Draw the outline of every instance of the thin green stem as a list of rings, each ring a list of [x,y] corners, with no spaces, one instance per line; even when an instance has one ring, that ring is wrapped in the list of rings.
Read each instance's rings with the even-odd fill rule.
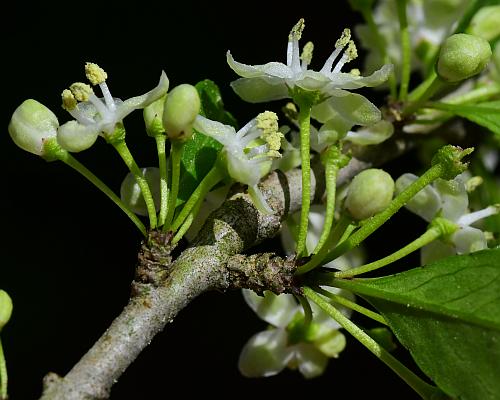
[[[386,50],[386,45],[385,41],[380,32],[376,23],[375,23],[371,9],[364,9],[362,13],[364,18],[368,25],[371,31],[375,38],[375,42],[377,46],[378,50],[382,56],[383,64],[390,64],[391,62]],[[391,98],[396,99],[397,93],[397,84],[396,77],[394,71],[389,75],[388,81],[390,90],[390,94]]]
[[[402,113],[403,116],[410,116],[422,107],[436,92],[448,84],[441,80],[437,75],[433,75],[433,80],[428,82],[423,91],[418,93],[419,96],[412,100],[403,108]]]
[[[163,226],[163,231],[167,231],[170,227],[175,211],[178,193],[179,191],[180,174],[181,162],[183,147],[184,142],[180,141],[173,141],[171,144],[171,152],[170,156],[171,164],[171,186],[169,196],[168,206],[168,210],[164,225]]]
[[[397,10],[400,27],[400,35],[402,54],[402,61],[401,78],[399,100],[406,101],[407,97],[410,78],[411,64],[411,49],[410,36],[407,18],[407,0],[397,0]]]
[[[296,296],[299,301],[304,311],[304,325],[305,327],[309,327],[313,317],[313,313],[310,305],[308,301],[305,297],[301,296]]]
[[[314,302],[353,336],[370,351],[390,368],[424,399],[431,399],[440,394],[442,392],[437,388],[430,385],[425,382],[393,356],[373,339],[360,328],[345,316],[331,304],[309,287],[303,287],[304,295]]]
[[[158,218],[158,226],[164,225],[166,219],[168,208],[168,185],[167,164],[167,160],[165,148],[166,142],[166,135],[162,134],[158,134],[160,135],[155,135],[155,139],[157,147],[160,175],[160,193],[161,197],[160,204],[160,210]]]
[[[213,187],[223,179],[224,175],[224,170],[219,167],[219,163],[217,161],[212,168],[202,180],[197,187],[193,192],[190,197],[185,204],[181,211],[172,224],[170,229],[175,232],[181,225],[196,205],[199,200],[203,200],[204,198]]]
[[[411,103],[417,101],[424,94],[437,78],[437,75],[434,69],[433,69],[431,74],[413,90],[408,94],[408,98],[407,99],[409,103]]]
[[[327,297],[332,300],[336,303],[353,310],[384,325],[389,326],[383,316],[358,304],[339,295],[328,291],[319,287],[314,287],[315,291]]]
[[[322,231],[318,242],[313,252],[315,254],[319,252],[326,242],[330,234],[333,223],[335,210],[336,183],[338,170],[336,160],[331,157],[326,160],[325,171],[326,190],[327,198],[326,211]]]
[[[443,103],[450,104],[463,104],[473,102],[479,102],[487,100],[492,97],[496,95],[500,94],[500,85],[495,83],[488,83],[488,84],[477,88],[465,93],[448,98],[444,99]]]
[[[147,181],[143,175],[141,170],[136,163],[124,139],[117,141],[110,142],[127,166],[130,171],[134,176],[139,186],[147,208],[151,229],[155,228],[157,224],[156,210],[153,197]]]
[[[333,260],[353,248],[357,246],[390,218],[405,204],[422,189],[443,174],[444,170],[442,165],[438,163],[434,165],[396,197],[394,198],[386,209],[370,218],[367,222],[347,239],[341,243],[330,253],[325,258],[324,262],[328,262]]]
[[[350,233],[356,227],[353,225],[351,225],[351,220],[348,216],[344,214],[337,223],[333,230],[330,232],[330,236],[327,241],[327,245],[323,246],[318,253],[314,254],[311,259],[305,264],[299,267],[296,272],[297,275],[300,275],[310,271],[320,265],[325,257],[331,250],[335,246],[339,243],[347,230],[351,227]]]
[[[5,357],[4,354],[1,339],[0,337],[0,400],[6,400],[8,396],[8,377]]]
[[[311,106],[308,104],[301,104],[298,119],[300,130],[300,148],[301,160],[302,182],[302,199],[300,220],[299,227],[299,234],[297,244],[296,253],[298,257],[304,256],[307,251],[306,246],[306,241],[308,229],[310,204],[310,192],[311,188],[310,175],[310,120]]]
[[[365,273],[376,270],[392,263],[423,247],[440,237],[442,233],[438,228],[430,228],[418,238],[399,250],[381,259],[355,268],[343,271],[337,271],[332,274],[337,278],[344,278],[353,277]]]
[[[204,200],[203,197],[200,197],[196,204],[184,221],[177,232],[172,240],[172,244],[175,244],[184,236],[191,226],[199,211]]]
[[[147,234],[146,228],[137,215],[132,212],[111,189],[82,164],[69,153],[65,151],[58,153],[58,159],[66,164],[82,175],[110,199],[123,211],[142,233],[145,237]]]

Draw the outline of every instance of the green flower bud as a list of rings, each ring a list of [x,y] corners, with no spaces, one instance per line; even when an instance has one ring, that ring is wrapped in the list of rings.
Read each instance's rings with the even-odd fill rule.
[[[461,33],[450,36],[443,44],[440,50],[437,66],[437,72],[442,80],[452,83],[459,82],[480,73],[488,63],[492,55],[491,48],[487,40],[477,36]]]
[[[59,125],[58,120],[54,113],[42,104],[37,101],[32,99],[28,99],[23,102],[14,112],[8,127],[9,134],[17,146],[29,152],[40,156],[44,156],[44,142],[48,139],[56,137],[57,129]]]
[[[175,88],[168,94],[163,113],[163,126],[167,134],[171,140],[184,140],[189,139],[192,135],[192,127],[196,117],[200,110],[200,97],[195,87],[188,84],[181,84]]]
[[[57,132],[57,142],[62,148],[70,152],[79,152],[90,148],[97,140],[99,132],[91,127],[83,125],[74,120],[72,120],[60,126]]]
[[[382,211],[388,206],[392,199],[394,191],[394,182],[391,176],[385,171],[378,169],[367,169],[356,176],[349,185],[347,197],[345,201],[345,205],[350,214],[357,220],[363,220],[372,216]]]
[[[165,130],[164,130],[162,122],[162,118],[164,111],[164,107],[167,95],[165,95],[152,103],[148,106],[144,108],[143,113],[147,134],[152,137],[159,135],[164,134]]]
[[[500,36],[500,5],[490,6],[481,8],[475,15],[471,21],[467,33],[481,37],[487,41],[491,41]]]
[[[122,183],[120,189],[120,196],[122,201],[135,213],[139,215],[146,216],[149,214],[140,188],[133,174],[129,172]],[[158,211],[160,206],[160,200],[161,196],[160,191],[160,173],[158,168],[154,167],[142,168],[142,173],[146,180],[150,188],[155,205],[156,210]]]
[[[4,290],[0,290],[0,332],[9,320],[11,316],[13,307],[12,301],[9,295]]]

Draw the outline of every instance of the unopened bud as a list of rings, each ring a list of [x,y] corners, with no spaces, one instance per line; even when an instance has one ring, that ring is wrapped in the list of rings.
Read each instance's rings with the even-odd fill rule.
[[[357,220],[363,220],[372,216],[382,211],[388,206],[392,199],[394,191],[394,182],[391,176],[386,172],[380,169],[368,169],[361,172],[355,177],[349,185],[347,197],[345,203],[347,209],[352,216]]]
[[[59,124],[57,118],[53,112],[42,104],[37,101],[32,99],[28,99],[23,102],[14,112],[8,127],[9,134],[17,146],[27,151],[40,156],[44,156],[43,142],[56,136]]]
[[[10,319],[12,312],[13,306],[12,301],[8,293],[3,290],[0,290],[0,332]]]
[[[491,41],[500,36],[500,5],[490,6],[481,8],[474,16],[470,23],[470,26],[467,32],[473,35],[478,36],[488,41]]]
[[[143,197],[142,192],[133,174],[129,172],[122,183],[120,189],[120,196],[122,201],[135,213],[139,215],[146,216],[148,215],[147,207]],[[160,205],[160,173],[158,168],[154,167],[148,167],[141,170],[143,176],[146,180],[149,186],[155,205],[156,210],[158,210]]]
[[[437,64],[437,73],[443,80],[452,83],[459,82],[480,73],[488,63],[492,56],[491,48],[487,40],[477,36],[462,33],[455,34],[446,39],[441,48]]]
[[[181,84],[175,88],[168,94],[163,113],[163,126],[167,134],[171,140],[184,140],[189,139],[192,135],[192,127],[196,117],[200,110],[200,97],[195,87],[188,84]]]
[[[57,142],[62,148],[70,152],[79,152],[90,148],[96,141],[98,137],[99,131],[96,130],[91,126],[80,125],[77,121],[72,120],[59,127],[57,131]]]
[[[149,105],[143,109],[143,116],[145,123],[147,134],[152,137],[162,134],[164,134],[165,131],[163,127],[162,120],[166,98],[166,95],[165,95]]]

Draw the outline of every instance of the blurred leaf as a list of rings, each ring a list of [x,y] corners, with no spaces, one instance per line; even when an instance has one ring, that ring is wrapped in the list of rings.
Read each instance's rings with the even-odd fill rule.
[[[442,103],[431,103],[429,107],[450,112],[456,115],[467,119],[475,123],[488,129],[497,135],[500,135],[500,101],[493,101],[476,104],[468,104],[462,105]]]
[[[453,256],[425,266],[394,275],[379,278],[342,280],[335,280],[335,286],[351,290],[368,300],[384,317],[400,342],[409,350],[419,367],[445,392],[454,398],[467,399],[500,399],[500,248],[459,256]]]
[[[222,147],[220,143],[210,137],[195,131],[192,137],[184,146],[181,162],[181,172],[180,185],[177,206],[185,202],[214,164],[218,154]],[[200,114],[210,119],[218,121],[236,127],[237,124],[235,119],[230,113],[225,110],[221,95],[219,89],[215,83],[209,80],[203,80],[195,85],[201,100],[201,107]]]
[[[375,328],[371,328],[365,332],[381,346],[385,349],[390,352],[396,349],[398,347],[394,341],[393,334],[388,328],[384,327],[377,327]]]

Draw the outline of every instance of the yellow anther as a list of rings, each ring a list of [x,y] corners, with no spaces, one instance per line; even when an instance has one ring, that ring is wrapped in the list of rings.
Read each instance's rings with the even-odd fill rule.
[[[62,106],[64,110],[70,111],[76,108],[77,102],[74,95],[73,94],[69,89],[64,89],[61,95],[62,99]]]
[[[72,93],[75,99],[80,102],[87,101],[89,100],[89,96],[94,93],[93,92],[92,88],[87,84],[80,82],[76,82],[71,85],[69,89]]]
[[[279,133],[278,118],[275,112],[266,111],[256,116],[257,128],[262,130],[262,134],[261,138],[266,141],[269,146],[269,151],[268,155],[272,157],[277,157],[276,155],[281,146],[281,139],[283,135],[280,131]]]
[[[335,47],[338,48],[340,47],[341,48],[345,47],[349,42],[351,37],[351,32],[349,28],[345,28],[342,33],[341,37],[336,41]]]
[[[345,52],[345,53],[347,57],[347,62],[349,62],[357,58],[358,56],[357,49],[355,44],[354,41],[350,40],[348,46],[348,47]]]
[[[304,45],[302,53],[300,57],[303,62],[308,65],[311,63],[312,58],[313,54],[314,45],[312,42],[308,42]]]
[[[465,183],[467,192],[472,192],[483,183],[484,179],[480,176],[475,176],[467,180],[466,185]]]
[[[354,76],[359,77],[361,74],[360,70],[356,68],[352,69],[351,69],[349,73]]]
[[[105,82],[107,78],[107,74],[101,67],[94,63],[87,62],[85,65],[85,73],[87,78],[91,83],[92,85],[96,85]]]
[[[298,40],[300,40],[305,26],[305,23],[304,18],[301,18],[292,29],[289,35],[289,41]]]

